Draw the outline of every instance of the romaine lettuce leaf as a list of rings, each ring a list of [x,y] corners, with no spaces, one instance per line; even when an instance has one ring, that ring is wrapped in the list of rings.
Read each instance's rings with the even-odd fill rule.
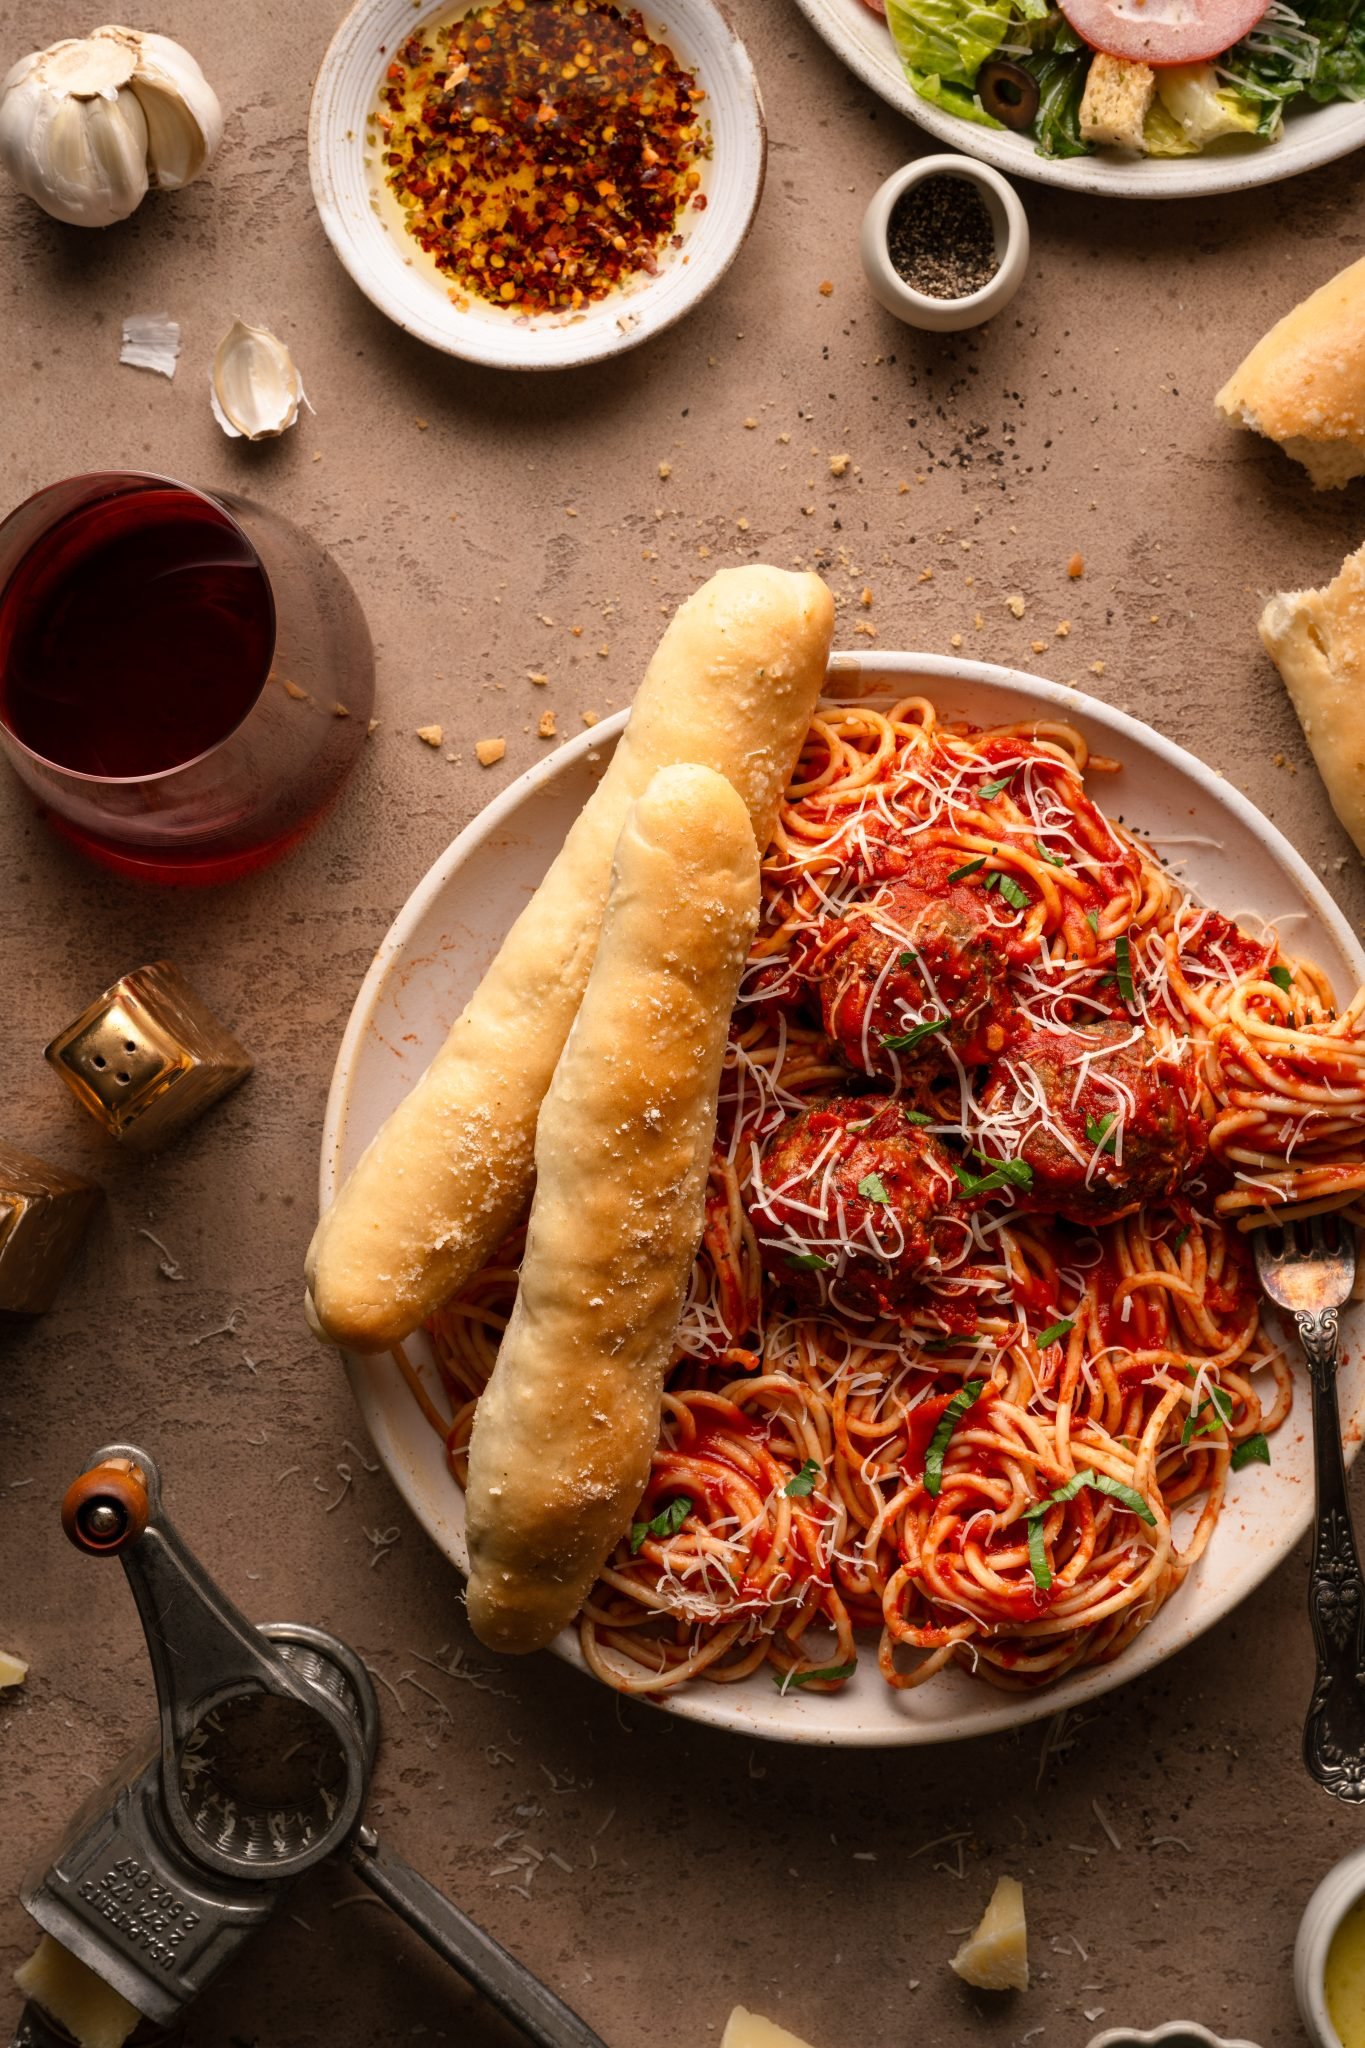
[[[914,90],[922,98],[959,117],[990,128],[1000,128],[1003,124],[986,112],[970,88],[943,79],[936,75],[922,73],[907,67],[907,75]]]
[[[888,21],[897,49],[917,91],[943,105],[940,95],[945,86],[958,85],[973,94],[978,71],[1005,38],[1014,14],[1013,0],[887,0]],[[974,118],[986,119],[979,107]],[[932,87],[927,91],[921,80]]]
[[[1092,54],[1064,24],[1053,48],[1018,58],[1039,83],[1040,103],[1034,126],[1037,149],[1042,156],[1060,158],[1092,153],[1091,146],[1080,135],[1079,110]]]
[[[1261,110],[1257,103],[1224,86],[1213,62],[1160,68],[1156,74],[1156,97],[1143,129],[1148,154],[1169,156],[1195,153],[1214,140],[1233,134],[1259,134]]]

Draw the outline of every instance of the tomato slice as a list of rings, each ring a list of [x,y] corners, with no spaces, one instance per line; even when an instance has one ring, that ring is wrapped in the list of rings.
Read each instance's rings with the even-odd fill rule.
[[[1266,0],[1058,0],[1062,13],[1079,36],[1097,52],[1155,67],[1182,65],[1203,61],[1222,53],[1247,33],[1266,11]]]
[[[883,0],[863,0],[863,4],[874,14],[882,19],[886,19],[886,9]]]

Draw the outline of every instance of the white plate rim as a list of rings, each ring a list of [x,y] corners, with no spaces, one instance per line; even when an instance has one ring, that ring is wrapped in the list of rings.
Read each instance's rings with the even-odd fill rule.
[[[721,254],[706,272],[697,271],[697,289],[683,293],[666,316],[639,317],[603,342],[584,339],[584,347],[541,357],[494,344],[497,327],[482,329],[474,322],[448,329],[436,322],[411,317],[388,298],[354,244],[342,208],[333,152],[353,137],[324,131],[326,112],[352,45],[387,0],[353,0],[331,37],[314,82],[308,118],[308,157],[312,198],[329,244],[354,284],[386,318],[420,341],[458,359],[498,369],[547,373],[608,360],[668,330],[693,310],[724,278],[749,237],[765,186],[768,148],[767,122],[761,91],[745,44],[718,0],[683,0],[700,17],[709,17],[718,31],[743,104],[752,113],[754,157],[747,194]],[[419,26],[443,10],[433,1],[414,11],[412,26]],[[629,311],[649,303],[644,290],[629,301]],[[536,329],[514,330],[521,341]],[[478,338],[483,330],[491,337],[485,346]]]
[[[1176,1642],[1162,1643],[1154,1630],[1142,1633],[1114,1662],[1082,1668],[1040,1692],[996,1693],[982,1683],[992,1702],[964,1723],[919,1722],[832,1729],[804,1714],[751,1720],[724,1709],[741,1687],[687,1686],[649,1702],[664,1712],[745,1736],[817,1747],[864,1748],[926,1747],[1007,1732],[1099,1698],[1186,1649],[1258,1589],[1308,1532],[1313,1516],[1312,1490],[1305,1488],[1243,1586],[1212,1591]],[[1365,984],[1365,949],[1325,886],[1281,832],[1234,786],[1155,728],[1073,687],[1006,666],[926,653],[888,651],[832,654],[827,682],[830,695],[874,696],[882,679],[912,677],[1027,694],[1057,713],[1133,741],[1197,784],[1214,806],[1232,814],[1262,843],[1326,928],[1361,983]],[[465,826],[418,882],[390,926],[362,982],[340,1043],[325,1109],[319,1168],[319,1210],[331,1204],[354,1076],[365,1037],[390,972],[421,920],[471,853],[550,781],[622,731],[630,713],[622,708],[517,777]],[[462,1577],[466,1564],[452,1525],[434,1526],[407,1464],[392,1442],[376,1367],[391,1387],[391,1361],[342,1351],[347,1377],[375,1449],[413,1516]],[[1342,1421],[1346,1461],[1352,1464],[1365,1436],[1365,1377],[1359,1377],[1356,1399],[1344,1399]],[[589,1676],[571,1629],[552,1644],[552,1653]],[[819,1696],[801,1695],[800,1707],[813,1706]]]
[[[1037,153],[1030,138],[977,126],[922,100],[905,79],[888,30],[859,0],[794,0],[814,31],[860,80],[886,102],[932,136],[1012,176],[1102,197],[1155,200],[1213,196],[1278,183],[1333,161],[1365,145],[1365,103],[1335,102],[1290,114],[1279,141],[1237,154],[1211,154],[1179,159],[1044,158]],[[887,34],[888,60],[884,65],[849,24],[865,15],[871,28]],[[1295,139],[1292,125],[1313,120],[1338,108],[1341,116],[1327,131]]]

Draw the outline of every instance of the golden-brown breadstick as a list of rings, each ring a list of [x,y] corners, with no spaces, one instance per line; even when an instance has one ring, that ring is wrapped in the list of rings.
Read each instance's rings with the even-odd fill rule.
[[[613,760],[535,895],[516,921],[493,964],[425,1074],[371,1142],[316,1230],[307,1260],[310,1321],[323,1339],[375,1351],[405,1336],[476,1272],[524,1211],[530,1195],[536,1118],[591,969],[616,841],[629,807],[659,767],[692,760],[724,774],[746,801],[758,845],[765,848],[823,682],[833,627],[833,600],[820,578],[759,565],[721,571],[679,609],[650,664]]]
[[[516,1304],[474,1422],[466,1500],[470,1557],[469,1614],[476,1633],[492,1647],[521,1653],[547,1644],[576,1612],[644,1490],[659,1430],[663,1384],[698,1242],[729,1017],[758,913],[758,854],[746,807],[726,780],[709,769],[683,764],[658,771],[629,814],[618,844],[596,959],[578,1013],[541,1110],[535,1148],[536,1184]]]

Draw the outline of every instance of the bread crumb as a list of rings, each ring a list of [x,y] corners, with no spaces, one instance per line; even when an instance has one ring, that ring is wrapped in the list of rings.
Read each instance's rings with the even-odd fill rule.
[[[332,707],[333,716],[343,719],[351,717],[350,709],[339,701],[335,701]]]
[[[475,743],[475,753],[480,764],[485,767],[490,767],[502,759],[506,751],[506,743],[502,737],[481,739]]]
[[[739,531],[746,532],[750,530],[750,523],[747,518],[741,517],[737,519],[736,524]]]
[[[950,639],[950,646],[954,649],[960,649],[963,644],[963,637],[961,633],[954,633]]]
[[[818,288],[820,296],[827,297],[832,296],[834,289],[834,285],[832,280],[825,279],[821,281]]]
[[[368,721],[366,738],[373,736],[374,732],[379,728],[381,721],[377,718],[372,718]]]
[[[909,484],[905,481],[901,481],[898,486],[898,495],[908,494],[910,488]]]
[[[1006,596],[1005,602],[1008,609],[1016,619],[1022,618],[1026,608],[1025,600],[1022,594],[1017,591]]]
[[[853,629],[855,633],[872,638],[877,638],[877,627],[869,621],[856,621]]]
[[[1071,631],[1071,623],[1068,619],[1060,621],[1055,629],[1055,635],[1059,638],[1064,638],[1068,637]]]
[[[582,637],[584,628],[580,625],[576,625],[570,628],[573,637]]]
[[[597,649],[598,658],[609,658],[609,645],[604,644]]]
[[[1037,638],[1030,643],[1031,649],[1035,654],[1041,654],[1045,652],[1048,644],[1043,640]]]
[[[746,416],[742,424],[746,430],[752,430],[756,429],[758,422],[756,418],[752,416]]]
[[[920,573],[918,580],[921,583],[927,582],[933,580],[934,576],[934,572],[932,567],[925,567]]]
[[[419,430],[424,431],[428,430],[429,422],[425,419],[417,416],[414,423]]]
[[[1085,567],[1083,555],[1077,552],[1072,554],[1067,564],[1067,576],[1075,581],[1083,576]]]
[[[666,461],[661,461],[658,465],[658,474],[660,479],[665,480],[671,476],[671,465]]]
[[[528,679],[533,685],[542,686],[548,685],[549,679],[547,672],[528,670],[526,674]]]
[[[704,542],[698,545],[697,553],[700,559],[709,559],[711,555],[711,550]]]
[[[577,517],[578,513],[577,508],[573,506],[569,506],[565,508],[565,513],[567,517]]]
[[[790,433],[784,432],[779,434],[777,438],[780,445],[789,445],[791,438]]]
[[[590,727],[594,725],[598,722],[598,713],[593,709],[585,709],[581,714],[584,725]]]
[[[1101,660],[1095,660],[1090,665],[1090,672],[1097,676],[1102,676],[1105,672],[1105,663]]]
[[[861,592],[859,601],[863,608],[870,608],[874,601],[873,592],[870,586],[864,586]]]
[[[416,729],[416,736],[427,745],[433,748],[440,748],[443,738],[443,727],[439,724],[432,724]]]
[[[282,683],[286,694],[296,701],[308,701],[308,693],[298,684],[287,678],[283,678]]]
[[[836,453],[829,456],[829,468],[831,475],[837,478],[844,476],[848,469],[851,457],[846,453]]]
[[[556,736],[556,716],[554,710],[547,710],[540,715],[537,729],[539,738],[550,738]]]

